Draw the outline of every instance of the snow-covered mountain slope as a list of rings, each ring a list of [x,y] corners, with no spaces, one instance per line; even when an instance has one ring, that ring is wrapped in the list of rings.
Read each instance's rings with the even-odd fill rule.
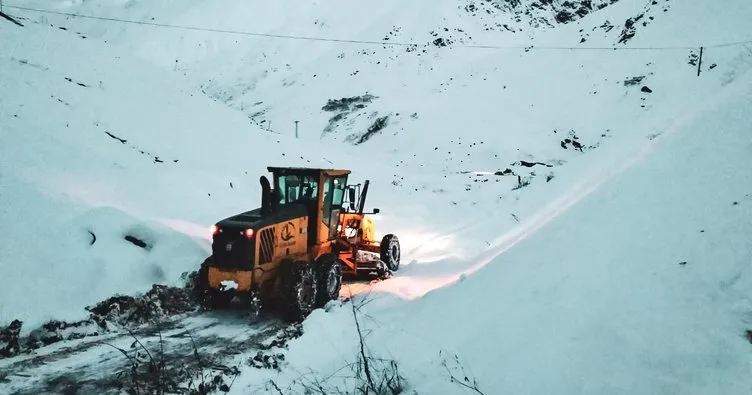
[[[250,124],[244,116],[183,87],[179,78],[148,64],[117,53],[98,41],[81,39],[58,29],[30,24],[22,28],[4,23],[0,27],[4,42],[12,43],[0,58],[0,180],[2,184],[0,220],[6,233],[0,242],[0,264],[5,280],[0,290],[0,322],[20,318],[33,325],[41,320],[83,313],[82,307],[117,292],[132,292],[147,288],[155,282],[176,283],[183,271],[194,270],[208,253],[208,226],[220,218],[258,205],[258,178],[266,166],[283,160],[294,165],[326,165],[326,154],[310,155],[303,147],[290,145]],[[143,249],[123,239],[129,235],[147,243]]]
[[[10,44],[0,56],[0,225],[9,231],[0,243],[0,270],[6,278],[0,290],[0,326],[18,317],[30,328],[50,318],[71,319],[84,315],[83,307],[113,294],[144,291],[154,282],[174,284],[207,255],[206,227],[216,220],[258,205],[258,177],[267,165],[303,165],[352,168],[356,179],[372,179],[369,204],[383,209],[377,220],[379,233],[398,233],[403,246],[403,266],[397,276],[374,287],[353,287],[353,291],[382,296],[363,310],[372,350],[395,355],[411,386],[423,393],[458,392],[435,359],[441,349],[458,353],[486,393],[718,392],[741,393],[749,388],[743,320],[750,306],[742,293],[750,284],[741,264],[751,258],[743,235],[749,234],[748,127],[752,53],[745,44],[717,45],[747,40],[750,2],[596,1],[436,1],[430,5],[400,2],[182,1],[18,0],[4,8],[25,23],[23,29],[0,19],[0,39]],[[282,377],[247,370],[232,389],[241,393],[275,380],[285,387],[311,367],[324,376],[355,358],[352,314],[345,307],[316,312],[305,324],[305,335],[292,345]],[[27,8],[109,17],[103,20],[32,11]],[[359,41],[388,41],[397,45],[314,40],[310,36]],[[127,235],[146,242],[147,250],[124,239]],[[294,120],[300,120],[300,139],[293,138]],[[699,46],[705,46],[698,78]],[[272,34],[267,38],[237,32]],[[119,22],[115,18],[160,26]]]
[[[677,120],[658,137],[648,141],[626,161],[604,171],[603,177],[592,179],[569,197],[575,204],[560,214],[550,213],[545,228],[526,227],[514,243],[499,242],[473,260],[482,266],[490,260],[491,265],[411,303],[399,303],[387,295],[412,285],[410,280],[380,283],[368,298],[373,300],[360,322],[373,357],[397,359],[419,393],[473,393],[452,382],[450,376],[485,393],[658,394],[746,394],[752,391],[750,341],[744,334],[750,327],[752,274],[749,264],[752,257],[752,171],[752,136],[749,132],[752,103],[752,73],[747,75]],[[302,373],[313,363],[320,377],[330,377],[324,388],[348,388],[349,373],[336,373],[355,360],[359,347],[350,305],[315,312],[305,323],[305,336],[291,343],[289,377],[250,378],[251,388],[272,388],[266,379],[294,393],[311,384]]]
[[[617,144],[651,134],[748,66],[750,58],[737,46],[704,49],[703,78],[696,78],[698,47],[743,40],[745,16],[752,13],[746,1],[732,7],[719,3],[698,5],[663,1],[575,2],[462,2],[442,0],[430,7],[394,1],[366,4],[341,1],[304,3],[228,1],[221,4],[200,0],[185,1],[178,10],[166,2],[126,1],[55,2],[28,0],[24,5],[67,13],[78,13],[165,25],[218,29],[222,32],[139,25],[17,10],[27,18],[73,29],[182,75],[211,97],[242,112],[263,127],[291,137],[295,120],[300,121],[300,138],[305,141],[334,140],[356,145],[349,152],[391,164],[380,172],[397,187],[394,192],[418,201],[426,191],[441,191],[445,205],[461,204],[468,208],[487,202],[486,194],[498,196],[517,185],[515,177],[479,183],[473,172],[511,171],[536,184],[561,174],[584,153],[609,142]],[[391,46],[236,34],[231,32],[246,32],[304,38],[316,37],[411,44]],[[575,14],[588,2],[591,9],[584,17],[562,24],[554,16],[565,11]],[[553,165],[545,170],[520,167],[520,160]],[[439,38],[454,43],[446,46],[432,43]],[[611,47],[644,49],[617,51],[602,49]],[[494,22],[511,28],[488,29]],[[549,22],[530,25],[531,19]],[[485,44],[496,48],[466,47]]]
[[[166,68],[187,75],[210,96],[248,114],[256,122],[284,134],[291,134],[294,119],[301,121],[301,135],[314,140],[322,136],[359,144],[370,130],[385,126],[376,135],[404,155],[400,148],[426,136],[449,147],[458,129],[466,138],[504,144],[509,149],[494,152],[511,161],[530,155],[550,160],[553,154],[542,149],[541,139],[550,138],[552,150],[558,147],[558,134],[576,133],[587,146],[598,143],[605,131],[623,134],[624,120],[641,121],[672,107],[664,97],[696,80],[689,59],[700,46],[741,40],[746,21],[738,15],[750,15],[750,5],[740,1],[737,8],[719,4],[698,5],[676,4],[667,1],[523,2],[436,1],[431,7],[394,1],[366,4],[341,1],[321,2],[252,2],[233,0],[221,4],[199,0],[187,1],[177,11],[166,2],[116,1],[61,2],[56,8],[47,1],[28,1],[23,4],[65,12],[74,12],[153,23],[224,30],[224,32],[161,28],[26,12],[26,17],[70,25],[92,37],[99,37]],[[388,46],[250,36],[226,31],[409,44]],[[545,47],[582,48],[609,47],[683,47],[666,51],[600,51],[549,50]],[[706,68],[715,62],[712,74],[719,77],[727,67],[724,61],[730,52],[718,49],[706,53]],[[642,95],[622,85],[625,80],[643,76],[642,84],[660,84],[655,96]],[[555,14],[582,14],[588,17],[564,24],[557,24]],[[355,98],[351,105],[327,105],[331,99]],[[480,158],[449,158],[458,166]],[[474,45],[492,45],[500,48],[467,48]],[[529,20],[546,21],[530,28]],[[608,106],[611,111],[588,111]],[[702,25],[701,34],[689,28]],[[591,10],[584,14],[580,10],[587,4]],[[510,28],[489,29],[496,24]]]

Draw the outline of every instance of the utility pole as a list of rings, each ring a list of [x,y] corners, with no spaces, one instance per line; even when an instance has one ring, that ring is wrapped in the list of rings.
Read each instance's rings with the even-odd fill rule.
[[[297,120],[293,122],[295,122],[295,136],[297,140],[299,138],[298,131],[298,125],[300,121]]]
[[[700,49],[699,59],[698,63],[697,76],[699,77],[701,72],[701,68],[703,55],[703,51],[704,47],[701,46]]]
[[[3,10],[3,2],[4,1],[0,0],[0,12],[4,11]]]

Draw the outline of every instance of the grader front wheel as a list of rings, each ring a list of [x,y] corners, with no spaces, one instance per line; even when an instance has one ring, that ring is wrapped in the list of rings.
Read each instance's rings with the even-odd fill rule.
[[[338,299],[342,283],[342,274],[343,270],[341,261],[333,254],[324,254],[316,261],[316,272],[318,279],[318,286],[316,307],[322,307],[332,300]]]
[[[382,238],[380,250],[380,258],[387,266],[390,271],[395,271],[399,270],[401,254],[401,250],[399,241],[396,235],[388,234]]]

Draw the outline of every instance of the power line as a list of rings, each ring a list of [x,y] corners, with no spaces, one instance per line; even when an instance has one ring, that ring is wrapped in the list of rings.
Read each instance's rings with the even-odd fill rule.
[[[296,40],[319,41],[343,43],[370,44],[378,44],[398,46],[406,46],[417,45],[410,43],[387,42],[360,40],[356,40],[302,36],[262,33],[210,28],[205,28],[193,26],[177,25],[152,22],[128,20],[115,18],[86,15],[47,10],[43,10],[17,6],[6,6],[6,8],[11,8],[28,11],[60,15],[89,19],[126,23],[176,29],[241,35],[271,38],[276,38]]]
[[[735,46],[752,44],[752,40],[747,40],[745,41],[741,41],[724,43],[706,46],[704,47],[707,48],[715,48],[728,47]]]
[[[295,40],[372,45],[409,47],[417,47],[423,44],[405,42],[362,40],[345,39],[307,36],[275,34],[200,27],[123,19],[80,14],[38,9],[13,5],[6,5],[4,7],[33,12],[59,15],[80,18],[166,28],[217,33],[272,38]],[[660,51],[671,50],[688,50],[702,47],[709,48],[716,48],[752,44],[752,40],[741,41],[709,45],[638,47],[576,47],[521,45],[497,45],[463,44],[449,45],[453,47],[476,49],[510,49],[537,50],[576,50],[609,51],[632,50],[645,51],[656,50]]]

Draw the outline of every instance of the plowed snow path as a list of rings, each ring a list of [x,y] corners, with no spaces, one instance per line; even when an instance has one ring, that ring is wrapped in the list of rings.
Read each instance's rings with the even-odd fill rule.
[[[0,377],[0,393],[29,394],[56,393],[92,393],[103,394],[124,392],[122,386],[130,382],[130,362],[116,347],[131,352],[131,345],[134,341],[134,335],[156,358],[162,346],[167,370],[200,371],[199,361],[194,355],[194,341],[202,360],[214,364],[228,363],[231,358],[243,353],[252,357],[252,351],[263,347],[263,342],[272,338],[287,325],[277,319],[265,317],[251,317],[246,313],[231,309],[226,311],[197,313],[176,317],[159,325],[149,325],[133,330],[133,336],[126,331],[71,341],[63,341],[37,350],[31,354],[0,360],[0,370],[5,378]],[[160,346],[160,331],[162,342]]]

